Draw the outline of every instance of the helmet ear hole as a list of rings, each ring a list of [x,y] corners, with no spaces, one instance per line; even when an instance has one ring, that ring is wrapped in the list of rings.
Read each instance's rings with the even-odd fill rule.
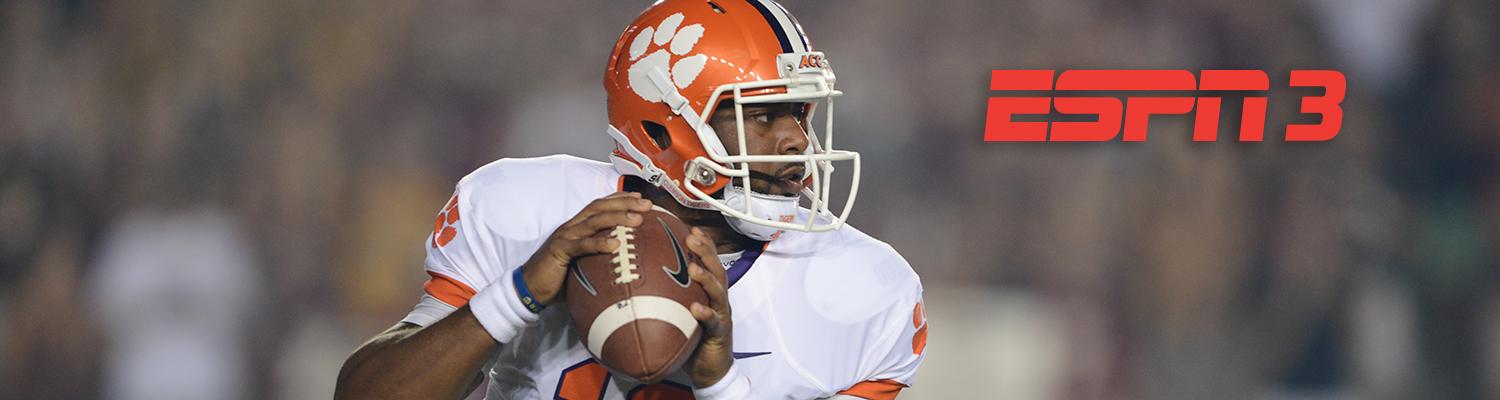
[[[671,138],[666,127],[653,121],[642,121],[641,124],[643,129],[661,150],[667,150],[671,145]]]

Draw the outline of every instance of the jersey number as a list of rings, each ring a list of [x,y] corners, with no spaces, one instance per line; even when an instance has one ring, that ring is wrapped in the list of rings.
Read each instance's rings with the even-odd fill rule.
[[[564,369],[561,373],[554,398],[564,400],[593,400],[602,399],[611,378],[611,373],[603,366],[593,359],[589,359]],[[669,381],[663,381],[653,384],[636,386],[627,393],[625,398],[631,400],[694,400],[690,387]]]

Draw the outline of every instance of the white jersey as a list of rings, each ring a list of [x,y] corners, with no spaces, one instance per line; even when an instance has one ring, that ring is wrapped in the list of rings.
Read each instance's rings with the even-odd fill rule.
[[[750,379],[755,398],[822,398],[841,394],[873,399],[891,398],[913,381],[926,342],[926,325],[918,276],[893,248],[847,225],[838,231],[815,233],[789,231],[758,252],[749,249],[730,272],[735,365]],[[404,321],[425,327],[464,305],[472,295],[498,279],[506,279],[537,250],[550,233],[592,201],[619,190],[624,178],[608,164],[562,155],[537,158],[499,160],[476,170],[458,183],[455,195],[440,213],[426,244],[427,295]],[[593,359],[578,338],[566,307],[551,307],[541,311],[540,320],[523,329],[510,343],[505,343],[484,369],[489,379],[487,399],[588,399],[693,398],[686,375],[680,372],[659,383],[647,386],[611,373]]]

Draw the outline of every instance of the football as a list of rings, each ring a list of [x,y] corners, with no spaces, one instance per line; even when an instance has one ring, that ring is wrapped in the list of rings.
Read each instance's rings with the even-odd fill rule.
[[[650,212],[642,213],[643,223],[636,227],[618,226],[600,233],[618,240],[620,245],[614,252],[581,257],[571,263],[565,291],[565,299],[579,338],[594,358],[616,373],[627,375],[645,383],[656,383],[681,367],[697,346],[701,338],[701,329],[688,308],[694,302],[707,304],[707,295],[701,286],[691,281],[688,266],[690,256],[686,244],[689,228],[672,214],[655,206]]]

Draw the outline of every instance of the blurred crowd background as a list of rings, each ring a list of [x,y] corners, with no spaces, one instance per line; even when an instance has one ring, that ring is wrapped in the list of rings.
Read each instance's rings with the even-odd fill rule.
[[[852,223],[895,246],[922,276],[932,327],[925,366],[904,398],[1129,399],[1500,399],[1500,256],[1500,4],[1492,0],[1079,0],[842,2],[786,0],[818,48],[828,53],[846,95],[837,109],[838,142],[865,155],[865,179]],[[493,159],[567,153],[603,160],[609,149],[601,78],[608,49],[647,1],[460,1],[167,0],[151,1],[3,0],[0,11],[0,399],[313,399],[330,397],[339,364],[360,342],[404,317],[421,292],[424,238],[458,178]],[[1189,117],[1158,117],[1146,143],[1022,144],[981,142],[990,68],[1118,68],[1183,69],[1238,68],[1270,71],[1272,104],[1266,143],[1236,143],[1229,119],[1217,143],[1191,143]],[[1296,96],[1317,93],[1285,90],[1287,70],[1339,68],[1349,79],[1343,132],[1329,143],[1284,143],[1281,126],[1296,121]]]

